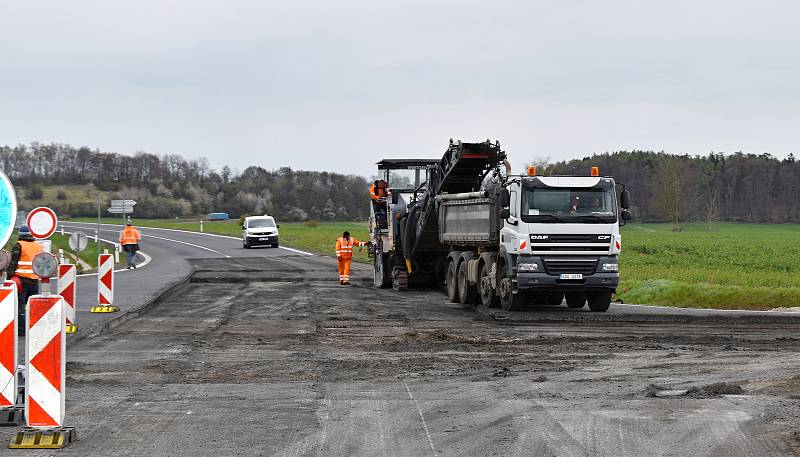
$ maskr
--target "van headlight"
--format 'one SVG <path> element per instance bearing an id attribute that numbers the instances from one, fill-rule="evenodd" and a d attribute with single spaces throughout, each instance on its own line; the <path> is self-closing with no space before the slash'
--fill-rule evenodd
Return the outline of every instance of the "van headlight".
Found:
<path id="1" fill-rule="evenodd" d="M 619 268 L 618 263 L 606 263 L 602 265 L 602 270 L 605 272 L 618 272 Z"/>
<path id="2" fill-rule="evenodd" d="M 534 272 L 538 271 L 539 267 L 539 265 L 535 263 L 521 263 L 517 265 L 517 270 L 521 272 Z"/>

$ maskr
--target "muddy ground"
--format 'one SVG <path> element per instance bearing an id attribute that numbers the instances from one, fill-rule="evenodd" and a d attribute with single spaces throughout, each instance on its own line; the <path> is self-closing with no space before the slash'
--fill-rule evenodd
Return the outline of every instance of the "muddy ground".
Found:
<path id="1" fill-rule="evenodd" d="M 99 336 L 84 339 L 68 347 L 67 424 L 77 426 L 79 441 L 57 455 L 216 456 L 224 455 L 515 456 L 745 456 L 800 455 L 800 318 L 745 318 L 723 314 L 696 319 L 669 315 L 653 320 L 635 318 L 636 313 L 599 315 L 571 310 L 525 313 L 498 322 L 448 303 L 440 292 L 375 290 L 365 283 L 340 288 L 331 259 L 302 257 L 197 261 L 194 281 L 159 301 L 149 312 Z M 50 455 L 54 452 L 18 451 L 27 455 Z M 355 275 L 368 279 L 369 271 L 358 270 Z"/>

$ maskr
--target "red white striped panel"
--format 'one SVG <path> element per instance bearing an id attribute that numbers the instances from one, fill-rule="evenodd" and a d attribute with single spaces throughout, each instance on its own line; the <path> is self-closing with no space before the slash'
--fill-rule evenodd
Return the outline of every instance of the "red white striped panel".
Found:
<path id="1" fill-rule="evenodd" d="M 114 256 L 111 254 L 100 254 L 98 262 L 98 303 L 100 306 L 113 304 L 114 267 Z"/>
<path id="2" fill-rule="evenodd" d="M 17 397 L 16 370 L 18 357 L 17 346 L 17 314 L 18 310 L 16 284 L 9 280 L 0 288 L 0 407 L 14 406 Z M 12 285 L 5 285 L 9 282 Z"/>
<path id="3" fill-rule="evenodd" d="M 76 266 L 71 264 L 61 264 L 59 267 L 57 294 L 61 296 L 65 302 L 65 306 L 66 322 L 69 324 L 75 324 L 76 283 Z"/>
<path id="4" fill-rule="evenodd" d="M 59 427 L 63 425 L 65 406 L 64 386 L 65 382 L 66 343 L 64 301 L 60 296 L 32 296 L 28 302 L 27 313 L 28 330 L 26 334 L 27 358 L 26 415 L 27 426 L 40 428 Z"/>

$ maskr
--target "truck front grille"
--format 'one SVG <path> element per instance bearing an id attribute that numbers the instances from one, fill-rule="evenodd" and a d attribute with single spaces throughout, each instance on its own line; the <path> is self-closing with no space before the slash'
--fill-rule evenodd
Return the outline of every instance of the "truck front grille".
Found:
<path id="1" fill-rule="evenodd" d="M 543 260 L 545 272 L 549 275 L 558 275 L 562 273 L 579 273 L 585 275 L 595 274 L 598 261 L 597 259 L 566 259 L 544 258 Z"/>

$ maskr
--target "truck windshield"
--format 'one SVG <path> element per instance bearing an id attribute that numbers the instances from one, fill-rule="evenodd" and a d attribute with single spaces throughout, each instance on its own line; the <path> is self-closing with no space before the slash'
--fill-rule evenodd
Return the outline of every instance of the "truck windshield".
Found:
<path id="1" fill-rule="evenodd" d="M 613 223 L 617 221 L 616 198 L 613 187 L 607 188 L 598 187 L 560 188 L 546 187 L 524 188 L 521 212 L 522 220 L 526 222 L 549 223 L 567 222 L 572 223 Z"/>
<path id="2" fill-rule="evenodd" d="M 274 221 L 269 219 L 256 219 L 248 221 L 247 228 L 270 228 L 275 227 Z"/>
<path id="3" fill-rule="evenodd" d="M 421 184 L 427 181 L 428 177 L 428 171 L 425 167 L 421 167 L 414 169 L 394 169 L 388 170 L 388 177 L 387 181 L 390 189 L 395 189 L 412 190 L 417 188 Z"/>

